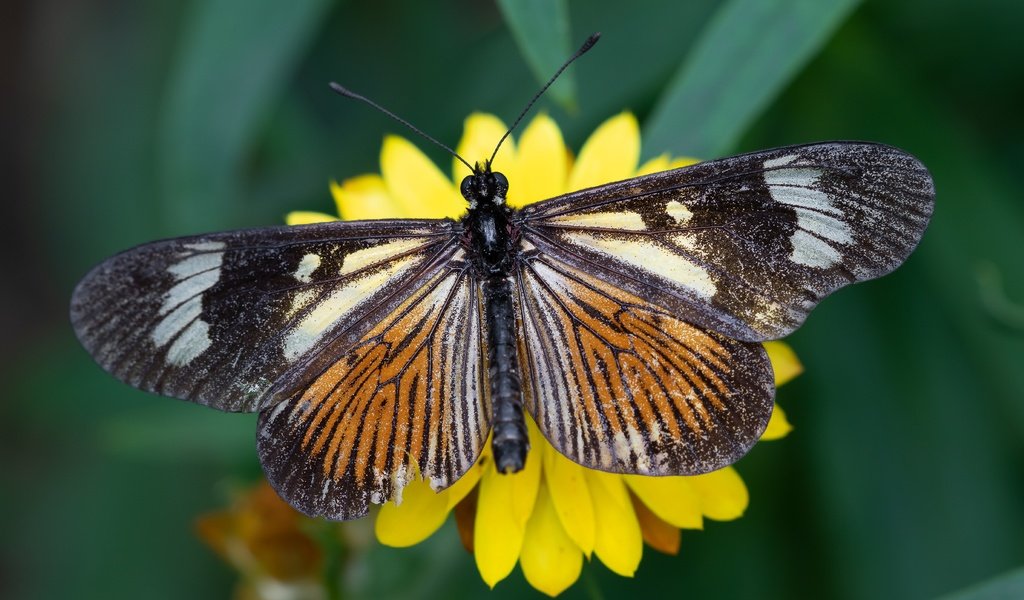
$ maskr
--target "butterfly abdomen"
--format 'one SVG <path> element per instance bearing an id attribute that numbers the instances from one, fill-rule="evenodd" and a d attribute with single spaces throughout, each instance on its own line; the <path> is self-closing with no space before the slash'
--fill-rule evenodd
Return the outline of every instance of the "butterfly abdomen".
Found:
<path id="1" fill-rule="evenodd" d="M 523 409 L 523 398 L 518 363 L 511 283 L 509 279 L 496 277 L 484 281 L 483 286 L 487 331 L 489 389 L 493 418 L 493 436 L 492 445 L 497 471 L 504 473 L 519 472 L 524 466 L 529 444 Z"/>

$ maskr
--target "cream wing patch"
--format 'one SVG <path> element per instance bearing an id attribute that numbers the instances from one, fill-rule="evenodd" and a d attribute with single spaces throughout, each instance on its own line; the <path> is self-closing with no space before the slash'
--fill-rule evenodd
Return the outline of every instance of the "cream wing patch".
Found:
<path id="1" fill-rule="evenodd" d="M 815 268 L 828 268 L 838 263 L 842 258 L 840 247 L 853 243 L 852 229 L 842 218 L 842 212 L 827 193 L 819 189 L 819 180 L 822 174 L 822 170 L 800 166 L 786 167 L 796 160 L 797 156 L 785 156 L 764 161 L 764 179 L 773 200 L 794 209 L 797 216 L 797 228 L 790 240 L 793 248 L 790 258 L 793 262 Z"/>
<path id="2" fill-rule="evenodd" d="M 313 274 L 320 267 L 322 260 L 320 256 L 316 254 L 311 253 L 304 255 L 292 276 L 301 283 L 311 283 Z M 310 288 L 296 292 L 293 297 L 289 308 L 286 314 L 286 318 L 290 318 L 309 305 L 317 296 L 317 290 Z"/>
<path id="3" fill-rule="evenodd" d="M 167 352 L 167 362 L 177 366 L 184 366 L 200 355 L 210 347 L 212 343 L 209 333 L 209 324 L 199 318 L 189 324 L 173 342 Z"/>
<path id="4" fill-rule="evenodd" d="M 598 228 L 604 228 L 622 230 L 645 231 L 647 228 L 641 215 L 635 212 L 596 212 L 590 213 L 567 215 L 552 218 L 549 222 L 555 224 L 559 224 L 577 227 Z"/>
<path id="5" fill-rule="evenodd" d="M 208 349 L 212 343 L 209 334 L 209 324 L 201 319 L 203 294 L 220 280 L 225 244 L 221 242 L 203 242 L 184 245 L 185 250 L 199 254 L 189 254 L 166 269 L 178 282 L 166 292 L 158 312 L 161 319 L 150 333 L 150 340 L 160 349 L 170 343 L 165 359 L 168 364 L 179 367 L 185 366 Z"/>
<path id="6" fill-rule="evenodd" d="M 701 298 L 710 299 L 717 293 L 717 286 L 707 270 L 681 255 L 648 240 L 600 236 L 581 232 L 569 232 L 565 235 L 570 242 L 609 257 L 609 259 L 627 263 L 637 268 L 669 280 L 689 289 Z"/>
<path id="7" fill-rule="evenodd" d="M 348 275 L 365 268 L 388 261 L 398 255 L 412 250 L 424 244 L 426 240 L 422 238 L 405 238 L 377 245 L 356 251 L 346 255 L 339 274 L 343 276 Z"/>
<path id="8" fill-rule="evenodd" d="M 666 203 L 666 213 L 675 220 L 677 225 L 686 225 L 694 215 L 685 205 L 676 200 Z"/>
<path id="9" fill-rule="evenodd" d="M 321 264 L 321 258 L 319 255 L 310 253 L 303 256 L 296 270 L 293 275 L 298 281 L 309 284 L 312 280 L 312 275 Z"/>
<path id="10" fill-rule="evenodd" d="M 173 339 L 192 322 L 198 320 L 202 312 L 201 297 L 197 295 L 186 301 L 171 305 L 166 300 L 160 312 L 169 311 L 152 330 L 150 337 L 157 347 L 162 347 Z M 172 310 L 168 306 L 174 306 Z"/>
<path id="11" fill-rule="evenodd" d="M 291 362 L 312 348 L 332 327 L 356 307 L 372 298 L 394 278 L 420 263 L 412 254 L 392 261 L 386 267 L 370 271 L 360 277 L 355 277 L 317 303 L 284 338 L 282 349 L 285 359 Z M 303 307 L 313 299 L 304 297 L 297 298 Z M 342 272 L 354 272 L 364 267 L 352 267 L 350 271 L 343 265 Z M 345 259 L 345 265 L 349 265 L 351 254 Z M 362 265 L 367 266 L 372 263 L 367 262 Z"/>

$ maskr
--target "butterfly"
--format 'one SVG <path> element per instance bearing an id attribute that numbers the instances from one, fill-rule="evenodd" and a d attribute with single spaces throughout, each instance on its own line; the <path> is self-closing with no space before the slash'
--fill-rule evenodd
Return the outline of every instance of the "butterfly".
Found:
<path id="1" fill-rule="evenodd" d="M 285 500 L 306 514 L 344 521 L 366 515 L 370 504 L 396 499 L 412 477 L 424 477 L 436 491 L 451 485 L 473 465 L 491 434 L 495 468 L 505 473 L 521 470 L 528 450 L 526 412 L 557 451 L 589 469 L 649 475 L 688 475 L 709 472 L 737 461 L 753 446 L 768 423 L 774 403 L 773 371 L 761 343 L 794 332 L 818 302 L 840 287 L 886 274 L 904 262 L 919 242 L 933 213 L 934 187 L 927 169 L 914 157 L 891 146 L 858 142 L 826 142 L 754 152 L 586 189 L 513 210 L 506 202 L 512 183 L 487 161 L 473 166 L 460 187 L 468 208 L 462 218 L 383 220 L 262 228 L 171 239 L 138 246 L 100 263 L 75 287 L 70 319 L 80 342 L 103 369 L 136 388 L 225 410 L 259 413 L 257 448 L 267 478 Z"/>

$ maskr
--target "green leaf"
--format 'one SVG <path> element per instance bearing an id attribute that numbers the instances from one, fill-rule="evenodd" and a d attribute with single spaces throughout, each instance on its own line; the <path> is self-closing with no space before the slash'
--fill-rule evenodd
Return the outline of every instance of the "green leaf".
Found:
<path id="1" fill-rule="evenodd" d="M 498 4 L 517 44 L 538 81 L 543 84 L 551 77 L 570 55 L 573 48 L 570 33 L 567 2 L 563 0 L 499 0 Z M 546 93 L 565 108 L 572 109 L 576 107 L 576 92 L 574 79 L 571 71 L 562 74 Z"/>
<path id="2" fill-rule="evenodd" d="M 216 0 L 194 3 L 180 35 L 180 48 L 168 82 L 161 127 L 159 174 L 161 181 L 161 218 L 172 232 L 231 225 L 230 215 L 240 204 L 241 173 L 246 153 L 304 50 L 313 40 L 329 4 L 329 0 L 295 0 L 285 3 L 268 0 Z"/>
<path id="3" fill-rule="evenodd" d="M 728 152 L 751 124 L 819 50 L 857 4 L 859 0 L 732 0 L 725 3 L 712 18 L 658 102 L 646 124 L 644 133 L 645 155 L 652 156 L 663 152 L 708 158 L 721 156 Z"/>

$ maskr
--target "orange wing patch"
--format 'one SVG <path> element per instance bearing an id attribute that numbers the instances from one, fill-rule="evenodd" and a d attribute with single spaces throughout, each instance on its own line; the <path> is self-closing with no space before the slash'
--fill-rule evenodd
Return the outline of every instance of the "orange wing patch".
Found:
<path id="1" fill-rule="evenodd" d="M 487 405 L 482 357 L 486 355 L 481 332 L 481 307 L 476 285 L 463 268 L 439 272 L 355 344 L 351 350 L 316 377 L 308 387 L 260 415 L 259 453 L 269 480 L 285 499 L 307 514 L 345 520 L 365 515 L 370 502 L 400 501 L 402 488 L 416 475 L 428 480 L 436 491 L 449 486 L 465 473 L 478 457 L 490 427 L 490 409 Z"/>
<path id="2" fill-rule="evenodd" d="M 760 344 L 737 341 L 687 323 L 684 315 L 670 314 L 667 310 L 599 280 L 546 254 L 525 258 L 519 277 L 518 313 L 522 335 L 521 355 L 526 376 L 527 406 L 545 436 L 562 453 L 584 466 L 608 471 L 660 475 L 702 474 L 732 463 L 748 451 L 766 427 L 773 405 L 774 391 L 771 366 Z"/>

